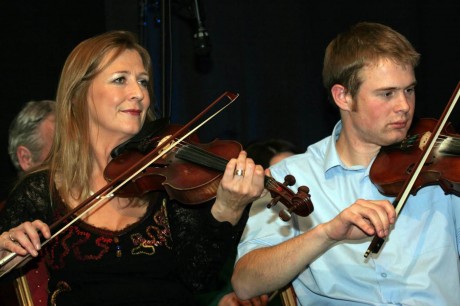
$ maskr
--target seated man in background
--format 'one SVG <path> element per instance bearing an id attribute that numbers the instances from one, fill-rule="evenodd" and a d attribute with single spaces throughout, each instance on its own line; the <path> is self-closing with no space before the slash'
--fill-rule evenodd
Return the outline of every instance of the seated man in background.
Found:
<path id="1" fill-rule="evenodd" d="M 19 176 L 39 165 L 45 160 L 50 150 L 53 138 L 55 126 L 55 101 L 51 100 L 28 101 L 11 123 L 9 130 L 8 152 L 12 162 L 16 169 Z M 47 272 L 42 259 L 34 260 L 21 269 L 19 276 L 12 283 L 4 283 L 0 284 L 0 305 L 47 305 Z M 0 211 L 3 207 L 3 201 L 0 205 Z M 14 286 L 14 293 L 10 287 Z"/>
<path id="2" fill-rule="evenodd" d="M 19 173 L 25 172 L 42 163 L 47 156 L 51 147 L 55 125 L 55 102 L 51 100 L 42 100 L 40 101 L 29 101 L 18 114 L 11 123 L 9 130 L 8 152 L 12 162 Z"/>

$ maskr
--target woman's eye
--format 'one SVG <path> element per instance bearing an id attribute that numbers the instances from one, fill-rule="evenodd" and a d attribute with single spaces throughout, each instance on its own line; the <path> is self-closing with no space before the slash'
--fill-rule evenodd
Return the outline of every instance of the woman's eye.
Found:
<path id="1" fill-rule="evenodd" d="M 149 83 L 149 81 L 145 79 L 144 80 L 140 80 L 139 83 L 140 84 L 144 87 L 147 87 Z"/>
<path id="2" fill-rule="evenodd" d="M 125 82 L 125 78 L 124 77 L 120 77 L 115 79 L 114 80 L 113 82 L 115 83 L 122 84 Z"/>

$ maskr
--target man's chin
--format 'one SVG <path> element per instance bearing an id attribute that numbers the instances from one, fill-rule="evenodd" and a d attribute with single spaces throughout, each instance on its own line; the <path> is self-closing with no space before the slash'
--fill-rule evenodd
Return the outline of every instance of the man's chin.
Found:
<path id="1" fill-rule="evenodd" d="M 400 133 L 402 134 L 396 135 L 385 140 L 383 145 L 381 146 L 388 146 L 400 143 L 406 138 L 406 134 L 404 133 L 405 134 Z"/>

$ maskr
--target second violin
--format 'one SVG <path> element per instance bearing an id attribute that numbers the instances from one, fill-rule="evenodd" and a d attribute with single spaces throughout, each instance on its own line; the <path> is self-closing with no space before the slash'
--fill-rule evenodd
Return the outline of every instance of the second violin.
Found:
<path id="1" fill-rule="evenodd" d="M 400 191 L 403 186 L 405 181 L 413 170 L 416 162 L 420 157 L 427 142 L 437 123 L 437 119 L 420 119 L 414 125 L 403 142 L 382 149 L 374 162 L 370 171 L 370 177 L 372 181 L 378 188 L 381 193 L 387 196 L 396 196 Z M 439 185 L 445 192 L 460 195 L 460 134 L 457 134 L 452 125 L 449 122 L 442 131 L 428 157 L 411 191 L 415 195 L 422 187 L 430 185 Z"/>
<path id="2" fill-rule="evenodd" d="M 151 191 L 165 190 L 171 198 L 186 204 L 199 204 L 215 198 L 218 185 L 229 159 L 236 157 L 243 147 L 238 142 L 230 140 L 215 140 L 207 144 L 199 143 L 197 135 L 193 134 L 184 141 L 163 155 L 136 177 L 117 192 L 117 196 L 141 196 Z M 112 153 L 113 159 L 106 168 L 104 173 L 107 180 L 111 181 L 160 143 L 175 141 L 169 138 L 182 126 L 178 125 L 168 125 L 165 120 L 156 120 L 154 125 L 145 127 L 147 131 L 140 134 L 144 137 L 138 137 L 116 148 Z M 295 178 L 289 175 L 283 184 L 269 177 L 265 177 L 265 187 L 271 194 L 274 200 L 268 205 L 269 209 L 279 201 L 288 208 L 280 212 L 280 217 L 286 221 L 290 219 L 290 214 L 294 213 L 303 216 L 308 216 L 313 210 L 313 205 L 310 199 L 309 190 L 306 186 L 301 186 L 296 194 L 286 186 L 294 185 Z"/>

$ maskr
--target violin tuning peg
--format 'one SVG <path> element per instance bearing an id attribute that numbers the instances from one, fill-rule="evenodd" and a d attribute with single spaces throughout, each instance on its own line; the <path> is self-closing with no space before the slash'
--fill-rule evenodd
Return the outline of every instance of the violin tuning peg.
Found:
<path id="1" fill-rule="evenodd" d="M 300 186 L 298 189 L 298 191 L 303 193 L 309 195 L 309 188 L 306 186 Z"/>
<path id="2" fill-rule="evenodd" d="M 279 212 L 279 216 L 282 220 L 286 222 L 290 220 L 291 219 L 291 215 L 289 211 L 283 209 Z"/>
<path id="3" fill-rule="evenodd" d="M 283 185 L 287 186 L 291 186 L 295 184 L 296 180 L 294 176 L 292 175 L 286 175 L 284 179 L 284 181 Z"/>
<path id="4" fill-rule="evenodd" d="M 267 206 L 265 207 L 270 208 L 276 205 L 280 199 L 280 197 L 278 196 L 274 198 L 272 198 L 272 199 L 267 205 Z"/>

